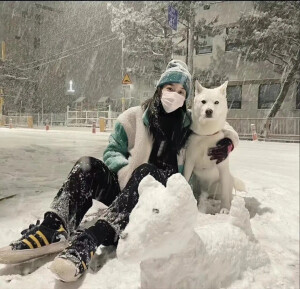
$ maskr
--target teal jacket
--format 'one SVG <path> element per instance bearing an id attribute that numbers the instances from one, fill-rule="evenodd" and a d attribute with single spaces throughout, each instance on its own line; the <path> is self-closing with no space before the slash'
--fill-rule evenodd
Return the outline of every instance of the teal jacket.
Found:
<path id="1" fill-rule="evenodd" d="M 115 125 L 114 131 L 109 138 L 109 143 L 103 154 L 103 160 L 109 169 L 117 173 L 121 187 L 125 186 L 133 170 L 143 163 L 147 163 L 151 152 L 153 141 L 149 131 L 149 127 L 148 108 L 143 112 L 141 106 L 137 107 L 133 107 L 124 112 L 119 116 Z M 182 149 L 177 158 L 178 164 L 178 171 L 183 174 L 184 166 L 184 156 L 185 148 Z M 190 126 L 191 120 L 190 112 L 188 110 L 183 117 L 184 127 Z M 129 166 L 132 161 L 131 167 L 125 176 L 120 172 L 125 168 Z"/>

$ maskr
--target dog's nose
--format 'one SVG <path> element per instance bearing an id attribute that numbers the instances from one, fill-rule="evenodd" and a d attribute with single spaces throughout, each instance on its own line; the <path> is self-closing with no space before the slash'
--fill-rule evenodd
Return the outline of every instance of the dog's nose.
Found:
<path id="1" fill-rule="evenodd" d="M 205 112 L 207 117 L 211 117 L 213 113 L 213 110 L 211 109 L 207 109 Z"/>

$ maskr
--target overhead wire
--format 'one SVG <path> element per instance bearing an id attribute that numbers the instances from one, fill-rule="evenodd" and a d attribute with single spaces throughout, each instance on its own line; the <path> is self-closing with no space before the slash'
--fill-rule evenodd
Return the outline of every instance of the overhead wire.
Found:
<path id="1" fill-rule="evenodd" d="M 19 70 L 25 71 L 27 70 L 34 69 L 34 68 L 42 66 L 56 61 L 63 59 L 76 54 L 91 48 L 95 48 L 103 44 L 118 38 L 118 36 L 116 36 L 112 38 L 93 46 L 87 47 L 83 49 L 67 55 L 65 55 L 61 57 L 54 59 L 52 59 L 46 62 L 38 64 L 38 65 L 27 68 L 19 68 Z"/>
<path id="2" fill-rule="evenodd" d="M 21 68 L 28 65 L 33 64 L 37 62 L 43 61 L 53 57 L 58 56 L 65 53 L 70 51 L 75 50 L 82 47 L 96 42 L 101 41 L 108 37 L 115 35 L 116 34 L 111 34 L 106 36 L 83 44 L 73 48 L 65 50 L 61 52 L 51 55 L 48 56 L 34 61 L 22 64 L 16 67 L 17 68 L 21 70 L 26 70 L 25 68 Z"/>

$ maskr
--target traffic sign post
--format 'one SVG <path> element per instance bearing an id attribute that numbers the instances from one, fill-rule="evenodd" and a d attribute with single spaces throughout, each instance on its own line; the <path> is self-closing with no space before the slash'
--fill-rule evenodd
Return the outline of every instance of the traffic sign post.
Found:
<path id="1" fill-rule="evenodd" d="M 122 82 L 122 84 L 126 85 L 131 84 L 132 84 L 131 80 L 128 74 L 126 74 L 123 79 Z"/>
<path id="2" fill-rule="evenodd" d="M 123 95 L 121 99 L 122 103 L 122 111 L 125 111 L 125 99 L 126 99 L 125 95 L 125 93 L 126 95 L 125 90 L 129 89 L 129 95 L 130 93 L 130 86 L 132 83 L 132 82 L 128 74 L 125 74 L 125 75 L 122 81 L 122 85 Z"/>

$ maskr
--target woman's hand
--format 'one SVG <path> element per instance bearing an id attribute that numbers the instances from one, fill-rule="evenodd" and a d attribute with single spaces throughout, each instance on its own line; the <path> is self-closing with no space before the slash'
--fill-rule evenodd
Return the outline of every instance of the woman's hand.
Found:
<path id="1" fill-rule="evenodd" d="M 224 138 L 217 142 L 216 147 L 210 148 L 208 150 L 208 156 L 211 156 L 210 160 L 217 160 L 216 164 L 217 164 L 225 160 L 229 154 L 234 148 L 234 146 L 232 142 L 229 138 Z"/>

